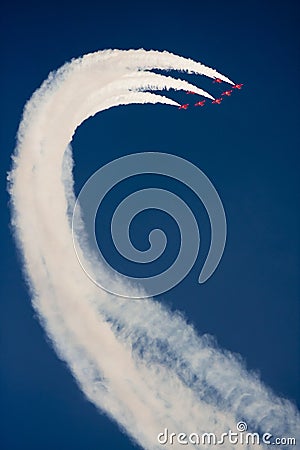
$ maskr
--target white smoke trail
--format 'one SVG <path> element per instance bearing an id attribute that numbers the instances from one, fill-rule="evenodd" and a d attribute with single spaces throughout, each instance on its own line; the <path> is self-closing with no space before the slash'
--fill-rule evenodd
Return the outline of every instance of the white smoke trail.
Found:
<path id="1" fill-rule="evenodd" d="M 191 433 L 214 432 L 219 435 L 229 429 L 235 430 L 236 421 L 245 419 L 251 429 L 271 433 L 275 436 L 294 436 L 300 438 L 300 422 L 298 413 L 292 404 L 276 397 L 253 375 L 246 372 L 241 363 L 230 354 L 215 347 L 207 337 L 198 337 L 193 329 L 178 315 L 170 313 L 161 305 L 153 300 L 133 301 L 120 299 L 107 294 L 92 284 L 80 267 L 73 248 L 69 211 L 74 203 L 72 184 L 72 159 L 69 144 L 76 129 L 84 120 L 98 112 L 120 104 L 141 103 L 162 103 L 178 107 L 177 102 L 145 90 L 179 89 L 190 90 L 210 98 L 209 94 L 186 82 L 147 71 L 152 69 L 185 71 L 223 80 L 231 84 L 229 79 L 202 64 L 165 52 L 137 50 L 121 51 L 114 50 L 89 54 L 64 66 L 48 78 L 27 103 L 19 131 L 13 169 L 9 177 L 13 209 L 13 222 L 17 238 L 24 257 L 24 264 L 33 299 L 33 304 L 57 352 L 67 363 L 86 396 L 96 405 L 108 414 L 137 442 L 144 448 L 151 449 L 161 448 L 157 441 L 157 434 L 167 427 L 170 431 Z M 83 248 L 83 257 L 90 259 L 87 249 Z M 128 294 L 133 293 L 128 286 L 123 286 Z M 232 444 L 224 444 L 221 448 L 230 449 Z M 181 448 L 179 444 L 165 447 Z"/>

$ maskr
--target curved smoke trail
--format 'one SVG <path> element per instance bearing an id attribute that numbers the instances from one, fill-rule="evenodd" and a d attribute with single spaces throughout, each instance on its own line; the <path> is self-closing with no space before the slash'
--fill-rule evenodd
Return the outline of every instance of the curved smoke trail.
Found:
<path id="1" fill-rule="evenodd" d="M 171 313 L 152 299 L 132 302 L 110 295 L 96 287 L 85 274 L 78 263 L 73 246 L 69 211 L 74 205 L 72 173 L 72 159 L 69 144 L 76 129 L 84 120 L 98 112 L 121 104 L 140 103 L 162 103 L 178 107 L 177 102 L 145 90 L 184 89 L 211 98 L 209 94 L 186 82 L 150 72 L 151 69 L 176 70 L 216 77 L 230 83 L 229 79 L 202 64 L 165 52 L 137 50 L 121 51 L 114 50 L 89 54 L 64 66 L 48 78 L 27 103 L 19 130 L 13 169 L 9 177 L 13 208 L 13 222 L 17 239 L 23 254 L 25 271 L 30 285 L 34 306 L 59 356 L 66 361 L 84 393 L 95 405 L 108 414 L 137 442 L 144 448 L 151 449 L 161 448 L 157 441 L 157 435 L 165 428 L 178 433 L 209 432 L 221 433 L 230 429 L 235 430 L 237 421 L 244 419 L 251 429 L 271 433 L 276 436 L 300 436 L 300 422 L 298 413 L 292 404 L 276 397 L 254 376 L 248 373 L 234 356 L 217 348 L 205 337 L 198 337 L 193 329 L 179 315 Z M 91 257 L 83 247 L 81 256 L 89 262 Z M 133 291 L 125 284 L 122 288 L 130 296 Z M 222 449 L 232 449 L 232 444 L 223 444 Z M 181 448 L 181 445 L 167 445 L 166 448 Z"/>

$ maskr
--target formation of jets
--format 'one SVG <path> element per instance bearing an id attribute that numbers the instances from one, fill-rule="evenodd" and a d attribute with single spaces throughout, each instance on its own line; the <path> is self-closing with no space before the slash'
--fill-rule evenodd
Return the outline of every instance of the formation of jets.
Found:
<path id="1" fill-rule="evenodd" d="M 236 89 L 241 90 L 244 84 L 240 83 L 241 84 L 237 84 L 233 85 L 231 89 L 226 91 L 222 92 L 221 97 L 213 100 L 211 103 L 214 104 L 218 104 L 220 105 L 224 97 L 226 96 L 230 97 L 233 92 L 233 89 Z M 199 106 L 202 107 L 205 105 L 206 100 L 202 100 L 195 103 L 194 106 L 197 107 Z M 183 104 L 177 109 L 188 109 L 189 105 L 190 104 Z M 213 83 L 222 83 L 222 80 L 218 78 L 213 79 Z M 186 94 L 190 95 L 194 95 L 196 93 L 192 91 L 187 91 Z"/>

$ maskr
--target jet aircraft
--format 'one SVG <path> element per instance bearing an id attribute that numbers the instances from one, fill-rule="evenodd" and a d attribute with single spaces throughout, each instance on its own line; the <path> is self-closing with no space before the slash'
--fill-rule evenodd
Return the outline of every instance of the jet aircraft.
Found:
<path id="1" fill-rule="evenodd" d="M 239 89 L 239 90 L 243 88 L 241 87 L 245 84 L 242 83 L 241 84 L 237 84 L 233 86 L 232 85 L 232 89 Z"/>
<path id="2" fill-rule="evenodd" d="M 185 104 L 181 105 L 178 109 L 185 109 L 186 110 L 188 108 L 189 104 Z"/>
<path id="3" fill-rule="evenodd" d="M 220 95 L 225 96 L 231 96 L 231 95 L 233 91 L 234 90 L 229 90 L 225 91 Z"/>
<path id="4" fill-rule="evenodd" d="M 203 107 L 205 103 L 205 100 L 200 101 L 196 102 L 194 106 L 197 106 L 195 107 L 199 106 Z"/>
<path id="5" fill-rule="evenodd" d="M 219 99 L 214 99 L 216 100 L 212 101 L 212 104 L 221 104 L 221 103 L 223 99 L 221 98 L 217 98 Z"/>

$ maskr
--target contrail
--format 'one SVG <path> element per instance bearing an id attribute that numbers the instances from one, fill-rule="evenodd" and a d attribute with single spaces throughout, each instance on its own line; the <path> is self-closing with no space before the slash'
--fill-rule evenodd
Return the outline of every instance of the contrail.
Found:
<path id="1" fill-rule="evenodd" d="M 60 358 L 67 362 L 73 375 L 86 396 L 100 409 L 108 414 L 137 443 L 144 449 L 161 449 L 156 436 L 166 428 L 172 432 L 196 433 L 213 432 L 218 435 L 229 430 L 236 430 L 236 423 L 241 420 L 247 422 L 250 430 L 300 438 L 300 424 L 299 413 L 291 403 L 277 397 L 254 375 L 247 372 L 240 361 L 231 354 L 218 348 L 206 336 L 199 337 L 180 315 L 172 313 L 153 299 L 132 301 L 107 294 L 92 283 L 80 267 L 73 246 L 71 227 L 71 213 L 75 200 L 73 192 L 71 141 L 76 129 L 82 122 L 96 113 L 115 106 L 136 103 L 160 103 L 178 107 L 177 102 L 148 90 L 177 89 L 190 90 L 212 99 L 210 94 L 187 82 L 151 72 L 151 70 L 178 70 L 233 82 L 216 71 L 194 61 L 165 52 L 138 50 L 109 50 L 87 55 L 63 66 L 58 72 L 53 72 L 27 103 L 19 129 L 17 146 L 13 158 L 13 168 L 8 178 L 12 204 L 12 221 L 17 241 L 23 256 L 25 275 L 31 291 L 33 305 Z M 83 246 L 82 255 L 91 265 L 93 256 Z M 126 284 L 121 288 L 129 296 L 134 294 L 133 288 Z M 164 448 L 182 448 L 181 444 L 167 444 Z M 234 446 L 225 442 L 221 448 L 230 449 Z M 246 448 L 240 444 L 233 448 Z M 111 282 L 123 283 L 120 279 Z"/>

